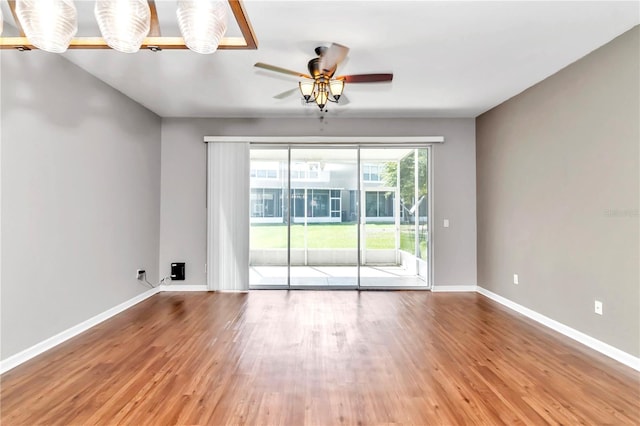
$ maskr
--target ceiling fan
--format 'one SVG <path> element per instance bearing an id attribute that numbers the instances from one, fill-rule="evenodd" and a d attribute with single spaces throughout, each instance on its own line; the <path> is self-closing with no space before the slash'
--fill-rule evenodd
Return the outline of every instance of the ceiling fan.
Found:
<path id="1" fill-rule="evenodd" d="M 308 62 L 308 68 L 309 74 L 302 73 L 276 66 L 258 62 L 253 66 L 264 69 L 307 79 L 298 83 L 305 103 L 315 102 L 322 112 L 328 102 L 338 103 L 343 91 L 345 83 L 359 83 L 390 82 L 394 78 L 392 73 L 363 74 L 334 76 L 338 66 L 347 56 L 349 48 L 337 43 L 332 43 L 329 47 L 321 46 L 316 48 L 315 52 L 318 56 Z"/>

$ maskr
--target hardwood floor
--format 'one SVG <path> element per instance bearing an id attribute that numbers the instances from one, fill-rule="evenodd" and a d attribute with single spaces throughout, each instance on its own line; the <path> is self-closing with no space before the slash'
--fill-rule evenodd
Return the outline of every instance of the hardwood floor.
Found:
<path id="1" fill-rule="evenodd" d="M 213 293 L 161 293 L 1 376 L 1 425 L 66 424 L 210 424 L 315 424 L 326 425 L 349 424 L 640 424 L 639 373 L 508 310 L 478 294 L 467 293 L 319 291 L 256 291 L 245 294 Z"/>

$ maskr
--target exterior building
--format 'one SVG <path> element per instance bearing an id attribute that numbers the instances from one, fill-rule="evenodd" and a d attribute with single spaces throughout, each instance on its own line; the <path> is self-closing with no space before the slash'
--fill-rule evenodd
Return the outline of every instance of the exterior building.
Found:
<path id="1" fill-rule="evenodd" d="M 357 192 L 358 186 L 353 165 L 338 163 L 312 162 L 292 162 L 290 199 L 292 223 L 319 223 L 348 223 L 357 221 Z M 251 194 L 250 199 L 251 223 L 285 223 L 288 217 L 286 204 L 283 197 L 288 183 L 288 176 L 285 163 L 274 161 L 251 161 Z M 367 222 L 394 222 L 394 216 L 396 188 L 387 187 L 382 179 L 386 162 L 362 164 L 361 179 L 365 205 L 364 214 Z"/>

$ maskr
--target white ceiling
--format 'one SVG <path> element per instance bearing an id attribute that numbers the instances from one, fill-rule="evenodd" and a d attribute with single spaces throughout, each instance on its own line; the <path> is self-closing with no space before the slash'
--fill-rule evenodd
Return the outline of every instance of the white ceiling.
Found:
<path id="1" fill-rule="evenodd" d="M 367 1 L 287 1 L 245 0 L 245 6 L 259 42 L 259 50 L 219 51 L 212 55 L 201 55 L 188 51 L 141 52 L 128 54 L 107 50 L 68 51 L 64 56 L 89 72 L 161 116 L 168 117 L 228 117 L 315 116 L 319 114 L 317 107 L 302 106 L 297 93 L 282 100 L 273 96 L 297 86 L 297 78 L 256 69 L 253 64 L 260 61 L 303 72 L 317 45 L 338 42 L 352 48 L 346 62 L 338 69 L 338 74 L 394 72 L 393 83 L 347 84 L 344 92 L 350 102 L 346 105 L 329 105 L 329 115 L 356 117 L 474 117 L 551 75 L 626 31 L 640 22 L 639 3 L 635 1 L 541 2 L 485 2 Z M 160 10 L 172 10 L 173 1 L 156 0 Z"/>

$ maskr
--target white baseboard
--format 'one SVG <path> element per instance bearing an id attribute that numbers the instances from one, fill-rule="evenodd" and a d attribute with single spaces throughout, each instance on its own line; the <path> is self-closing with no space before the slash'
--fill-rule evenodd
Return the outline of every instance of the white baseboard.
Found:
<path id="1" fill-rule="evenodd" d="M 185 291 L 191 292 L 204 291 L 209 291 L 206 285 L 188 285 L 172 284 L 167 285 L 163 285 L 159 287 L 162 292 Z"/>
<path id="2" fill-rule="evenodd" d="M 153 288 L 132 298 L 89 319 L 55 335 L 39 343 L 5 359 L 0 362 L 0 374 L 4 373 L 73 337 L 116 315 L 138 303 L 160 292 L 157 288 Z"/>
<path id="3" fill-rule="evenodd" d="M 483 288 L 478 285 L 477 292 L 533 320 L 589 347 L 603 354 L 640 372 L 640 358 L 634 356 L 592 337 L 552 319 Z"/>
<path id="4" fill-rule="evenodd" d="M 434 285 L 431 290 L 433 292 L 476 292 L 477 286 L 473 285 L 460 285 L 438 286 Z"/>

